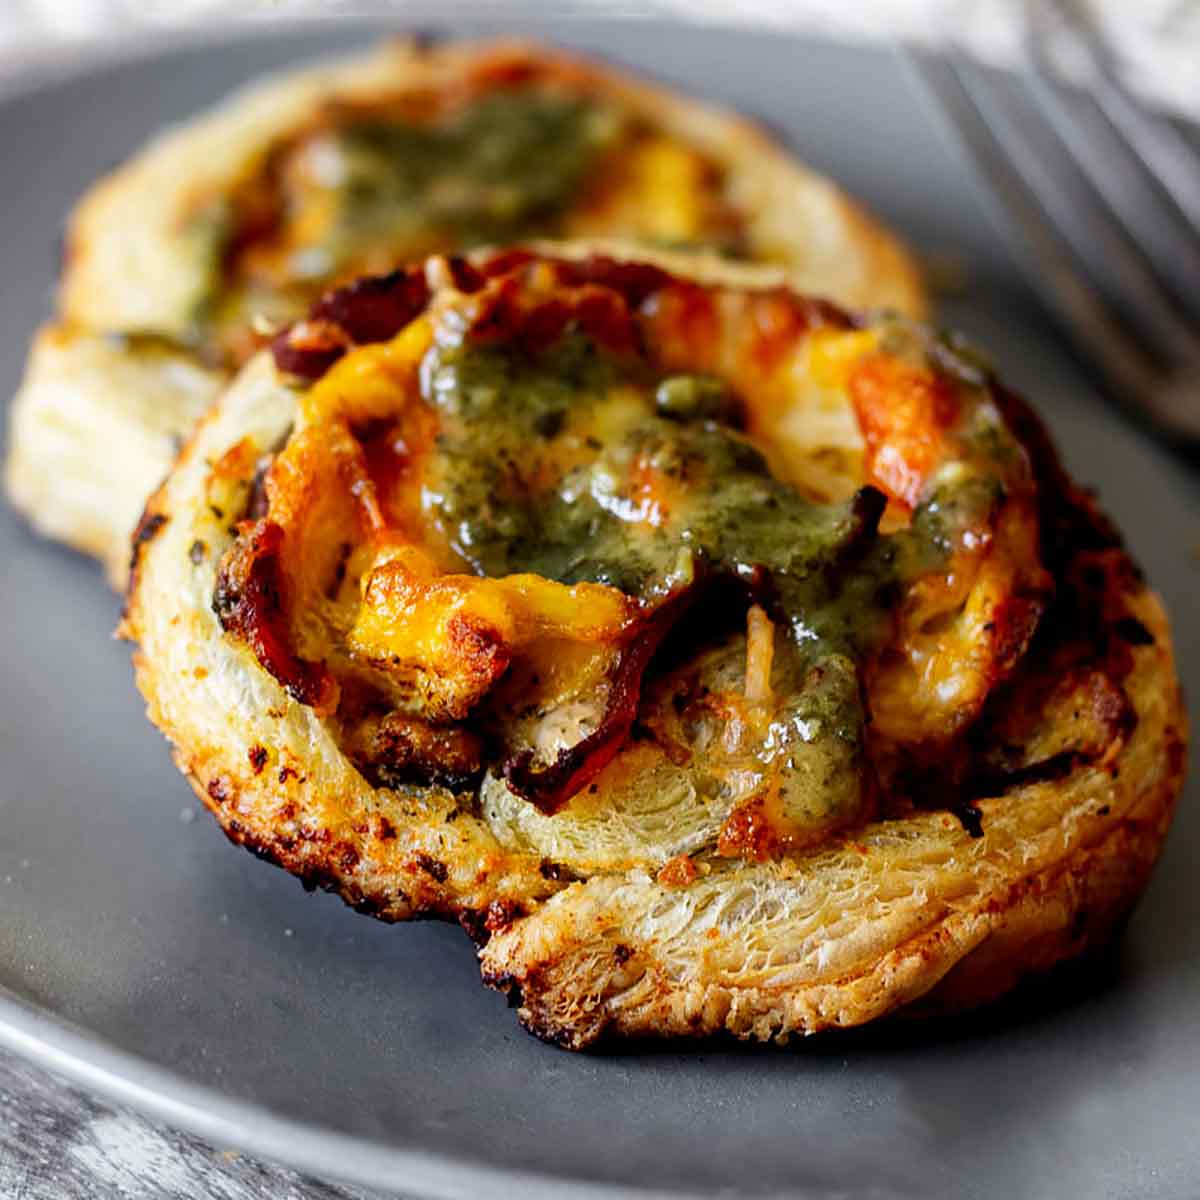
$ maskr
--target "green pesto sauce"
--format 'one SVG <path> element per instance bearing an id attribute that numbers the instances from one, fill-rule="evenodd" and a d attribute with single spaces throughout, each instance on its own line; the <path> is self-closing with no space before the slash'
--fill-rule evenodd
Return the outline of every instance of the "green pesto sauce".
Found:
<path id="1" fill-rule="evenodd" d="M 596 581 L 649 600 L 664 593 L 699 569 L 731 573 L 763 567 L 780 578 L 811 582 L 858 525 L 850 505 L 815 505 L 772 477 L 761 452 L 733 429 L 708 415 L 734 407 L 728 389 L 717 379 L 689 375 L 657 379 L 636 369 L 622 371 L 586 337 L 569 336 L 535 358 L 474 346 L 439 347 L 427 363 L 424 378 L 427 396 L 442 413 L 442 429 L 426 492 L 432 514 L 458 553 L 478 572 L 492 577 L 527 570 L 567 583 Z M 630 475 L 639 460 L 683 487 L 687 496 L 656 530 L 637 520 L 639 498 L 630 489 Z M 574 431 L 572 419 L 604 404 L 616 382 L 633 386 L 643 405 L 605 441 Z M 548 494 L 536 482 L 565 452 L 582 459 Z"/>
<path id="2" fill-rule="evenodd" d="M 379 119 L 359 122 L 342 129 L 335 141 L 341 168 L 337 182 L 339 209 L 326 249 L 334 260 L 350 256 L 362 247 L 434 231 L 453 238 L 457 246 L 504 242 L 536 233 L 552 235 L 556 218 L 574 199 L 601 152 L 613 145 L 621 132 L 621 121 L 612 110 L 577 96 L 529 89 L 489 93 L 443 123 L 420 125 Z"/>
<path id="3" fill-rule="evenodd" d="M 581 193 L 605 152 L 616 146 L 628 129 L 620 114 L 610 106 L 552 90 L 531 88 L 489 93 L 441 122 L 420 123 L 379 115 L 353 121 L 305 146 L 302 152 L 321 159 L 321 168 L 306 171 L 307 184 L 298 188 L 281 176 L 283 220 L 300 234 L 278 278 L 225 281 L 225 251 L 238 232 L 236 211 L 228 200 L 216 200 L 195 213 L 182 236 L 198 287 L 194 310 L 195 338 L 202 341 L 220 327 L 240 328 L 258 313 L 277 324 L 297 318 L 327 282 L 380 258 L 397 262 L 487 244 L 505 244 L 535 236 L 552 237 L 561 231 L 561 218 Z M 323 215 L 306 230 L 306 214 L 313 210 Z"/>
<path id="4" fill-rule="evenodd" d="M 814 503 L 773 477 L 761 452 L 735 428 L 738 403 L 722 380 L 700 375 L 655 376 L 643 365 L 620 362 L 574 333 L 537 355 L 443 338 L 423 363 L 422 392 L 440 415 L 441 429 L 427 479 L 424 502 L 428 515 L 472 570 L 489 577 L 528 571 L 567 583 L 588 581 L 606 584 L 650 602 L 705 574 L 758 578 L 776 621 L 782 620 L 791 637 L 777 641 L 775 675 L 790 682 L 781 728 L 818 729 L 843 759 L 860 752 L 865 721 L 857 667 L 886 634 L 900 587 L 944 562 L 966 531 L 977 526 L 1004 496 L 993 468 L 1014 450 L 1011 437 L 989 404 L 970 409 L 960 437 L 965 456 L 942 469 L 906 530 L 880 535 L 860 500 L 831 504 Z M 684 489 L 658 528 L 648 528 L 638 503 L 635 464 L 648 462 Z M 617 384 L 624 395 L 619 419 L 602 422 Z M 576 464 L 564 474 L 554 468 L 568 457 Z M 612 436 L 602 438 L 587 432 L 599 424 Z"/>
<path id="5" fill-rule="evenodd" d="M 916 511 L 911 529 L 884 537 L 867 528 L 856 500 L 827 505 L 811 501 L 773 476 L 762 452 L 736 428 L 740 405 L 723 380 L 696 374 L 657 376 L 640 363 L 619 362 L 582 335 L 572 333 L 536 355 L 459 340 L 439 341 L 422 365 L 422 392 L 440 415 L 441 429 L 427 478 L 425 501 L 428 513 L 458 554 L 478 573 L 493 577 L 527 570 L 564 582 L 598 581 L 649 601 L 701 572 L 743 576 L 766 572 L 800 643 L 830 639 L 858 649 L 869 638 L 862 614 L 891 604 L 888 585 L 932 566 L 996 495 L 994 483 L 972 474 L 941 487 Z M 633 475 L 640 463 L 679 487 L 657 529 L 647 524 Z M 605 438 L 592 432 L 619 385 L 623 399 L 619 418 L 607 421 Z M 576 463 L 548 491 L 544 483 L 565 459 Z"/>

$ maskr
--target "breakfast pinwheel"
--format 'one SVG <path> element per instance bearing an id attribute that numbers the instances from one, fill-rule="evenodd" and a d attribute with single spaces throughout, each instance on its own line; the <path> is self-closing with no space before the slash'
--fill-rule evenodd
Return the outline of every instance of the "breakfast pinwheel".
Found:
<path id="1" fill-rule="evenodd" d="M 530 1031 L 576 1049 L 603 1035 L 734 1035 L 765 1039 L 866 1022 L 900 1009 L 947 1011 L 994 998 L 1023 977 L 1103 942 L 1135 903 L 1154 863 L 1180 787 L 1186 738 L 1168 628 L 1160 605 L 1092 499 L 1065 475 L 1038 420 L 971 347 L 900 316 L 860 318 L 793 290 L 786 271 L 580 244 L 444 257 L 330 292 L 240 370 L 148 506 L 138 529 L 124 634 L 135 642 L 138 683 L 195 789 L 232 840 L 382 919 L 437 915 L 459 921 L 477 943 L 485 982 L 509 993 Z"/>

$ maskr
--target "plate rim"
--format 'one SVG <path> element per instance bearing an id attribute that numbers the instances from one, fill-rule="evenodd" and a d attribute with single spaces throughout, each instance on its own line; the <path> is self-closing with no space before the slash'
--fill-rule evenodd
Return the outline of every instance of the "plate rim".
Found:
<path id="1" fill-rule="evenodd" d="M 429 1200 L 455 1200 L 482 1195 L 525 1200 L 617 1200 L 685 1200 L 698 1192 L 633 1188 L 620 1184 L 580 1181 L 548 1173 L 464 1161 L 447 1154 L 398 1147 L 283 1116 L 262 1104 L 238 1099 L 118 1047 L 44 1010 L 0 985 L 0 1046 L 109 1100 L 200 1137 L 218 1147 L 230 1146 L 325 1180 L 333 1180 Z"/>

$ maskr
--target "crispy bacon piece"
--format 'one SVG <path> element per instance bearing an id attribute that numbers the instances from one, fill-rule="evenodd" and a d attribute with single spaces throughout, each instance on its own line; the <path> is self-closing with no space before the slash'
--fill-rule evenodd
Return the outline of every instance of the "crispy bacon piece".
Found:
<path id="1" fill-rule="evenodd" d="M 503 276 L 528 265 L 536 260 L 536 256 L 529 250 L 516 248 L 499 251 L 483 259 L 473 266 L 458 257 L 452 257 L 449 261 L 451 265 L 457 287 L 464 291 L 476 291 L 482 286 L 485 279 Z"/>
<path id="2" fill-rule="evenodd" d="M 502 766 L 502 773 L 510 789 L 547 815 L 553 815 L 607 766 L 626 743 L 635 720 L 640 699 L 642 676 L 662 641 L 695 601 L 698 585 L 694 584 L 662 603 L 640 627 L 621 652 L 612 682 L 606 710 L 599 726 L 590 734 L 573 745 L 560 751 L 554 762 L 545 766 L 534 766 L 532 750 L 525 750 L 509 758 Z"/>
<path id="3" fill-rule="evenodd" d="M 397 270 L 385 276 L 362 278 L 347 286 L 327 292 L 315 305 L 312 312 L 313 317 L 339 325 L 356 345 L 385 341 L 393 336 L 425 309 L 429 299 L 429 291 L 423 272 L 417 269 Z"/>
<path id="4" fill-rule="evenodd" d="M 320 378 L 351 346 L 382 342 L 394 336 L 424 310 L 430 293 L 420 270 L 400 270 L 387 275 L 362 278 L 347 286 L 327 292 L 313 307 L 308 318 L 289 327 L 273 339 L 272 350 L 277 367 L 282 371 L 312 381 Z"/>
<path id="5" fill-rule="evenodd" d="M 524 290 L 515 272 L 536 260 L 528 251 L 516 250 L 496 254 L 475 266 L 459 256 L 444 260 L 456 287 L 468 293 L 490 290 L 472 324 L 475 337 L 516 337 L 533 350 L 553 342 L 572 321 L 603 345 L 618 351 L 633 349 L 639 342 L 632 311 L 654 292 L 672 285 L 671 276 L 656 266 L 621 263 L 598 255 L 578 262 L 548 259 L 557 281 L 572 291 L 564 298 L 553 296 L 532 305 L 523 302 Z M 428 303 L 429 289 L 422 271 L 411 269 L 363 279 L 326 293 L 312 308 L 307 318 L 282 331 L 272 342 L 272 352 L 279 370 L 315 382 L 353 346 L 387 341 L 420 314 Z"/>
<path id="6" fill-rule="evenodd" d="M 281 332 L 272 340 L 271 349 L 277 368 L 285 373 L 309 380 L 320 378 L 345 352 L 349 343 L 344 331 L 338 326 L 325 321 L 309 319 L 298 322 Z"/>
<path id="7" fill-rule="evenodd" d="M 470 335 L 476 341 L 515 344 L 528 353 L 535 353 L 557 341 L 570 325 L 574 326 L 608 349 L 618 353 L 628 353 L 638 349 L 640 338 L 630 304 L 621 293 L 595 284 L 579 283 L 545 294 L 527 289 L 519 275 L 511 273 L 484 284 L 471 320 Z"/>
<path id="8" fill-rule="evenodd" d="M 443 260 L 456 288 L 471 294 L 493 288 L 472 324 L 475 336 L 516 336 L 534 349 L 552 342 L 571 321 L 606 347 L 620 351 L 633 349 L 641 342 L 634 316 L 652 297 L 664 311 L 649 320 L 666 331 L 675 326 L 692 354 L 708 349 L 715 332 L 711 297 L 699 286 L 678 281 L 662 268 L 644 263 L 628 263 L 597 255 L 578 260 L 539 258 L 524 249 L 503 251 L 471 263 L 458 255 Z M 312 382 L 321 377 L 351 346 L 386 341 L 422 312 L 430 296 L 423 271 L 411 269 L 363 279 L 324 294 L 306 318 L 280 333 L 271 344 L 278 369 Z M 794 297 L 781 290 L 759 296 L 762 353 L 775 353 L 780 340 L 816 326 L 854 328 L 855 321 L 829 302 Z M 532 305 L 520 303 L 524 290 L 518 273 L 533 263 L 552 272 L 554 282 L 569 292 Z M 693 317 L 679 324 L 685 308 Z"/>
<path id="9" fill-rule="evenodd" d="M 284 532 L 277 523 L 262 519 L 247 534 L 243 534 L 222 563 L 217 578 L 213 607 L 224 630 L 244 640 L 265 669 L 300 703 L 328 712 L 336 703 L 337 685 L 324 664 L 305 661 L 291 650 L 286 623 L 282 569 L 278 558 Z"/>
<path id="10" fill-rule="evenodd" d="M 618 293 L 633 307 L 639 306 L 652 294 L 671 286 L 677 286 L 677 282 L 667 271 L 651 264 L 623 262 L 601 255 L 596 255 L 576 260 L 558 260 L 558 271 L 563 282 L 569 285 L 594 284 Z"/>

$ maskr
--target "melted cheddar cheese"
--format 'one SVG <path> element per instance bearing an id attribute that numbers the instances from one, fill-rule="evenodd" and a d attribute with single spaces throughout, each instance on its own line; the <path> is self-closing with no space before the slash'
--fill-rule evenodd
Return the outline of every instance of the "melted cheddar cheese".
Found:
<path id="1" fill-rule="evenodd" d="M 778 292 L 703 287 L 652 269 L 509 254 L 469 264 L 432 259 L 423 273 L 378 281 L 356 295 L 366 304 L 396 303 L 396 333 L 367 345 L 333 337 L 328 313 L 353 314 L 354 290 L 314 316 L 323 338 L 300 326 L 277 345 L 279 362 L 316 379 L 301 395 L 298 425 L 265 476 L 265 515 L 246 523 L 222 566 L 216 600 L 223 622 L 297 698 L 326 714 L 369 779 L 465 788 L 494 811 L 526 808 L 515 825 L 534 846 L 572 827 L 608 828 L 618 860 L 663 862 L 687 852 L 767 858 L 869 816 L 884 784 L 942 757 L 1023 653 L 1047 594 L 1029 464 L 987 386 L 921 329 L 893 320 L 861 328 L 831 307 Z M 308 370 L 314 346 L 337 361 Z"/>

